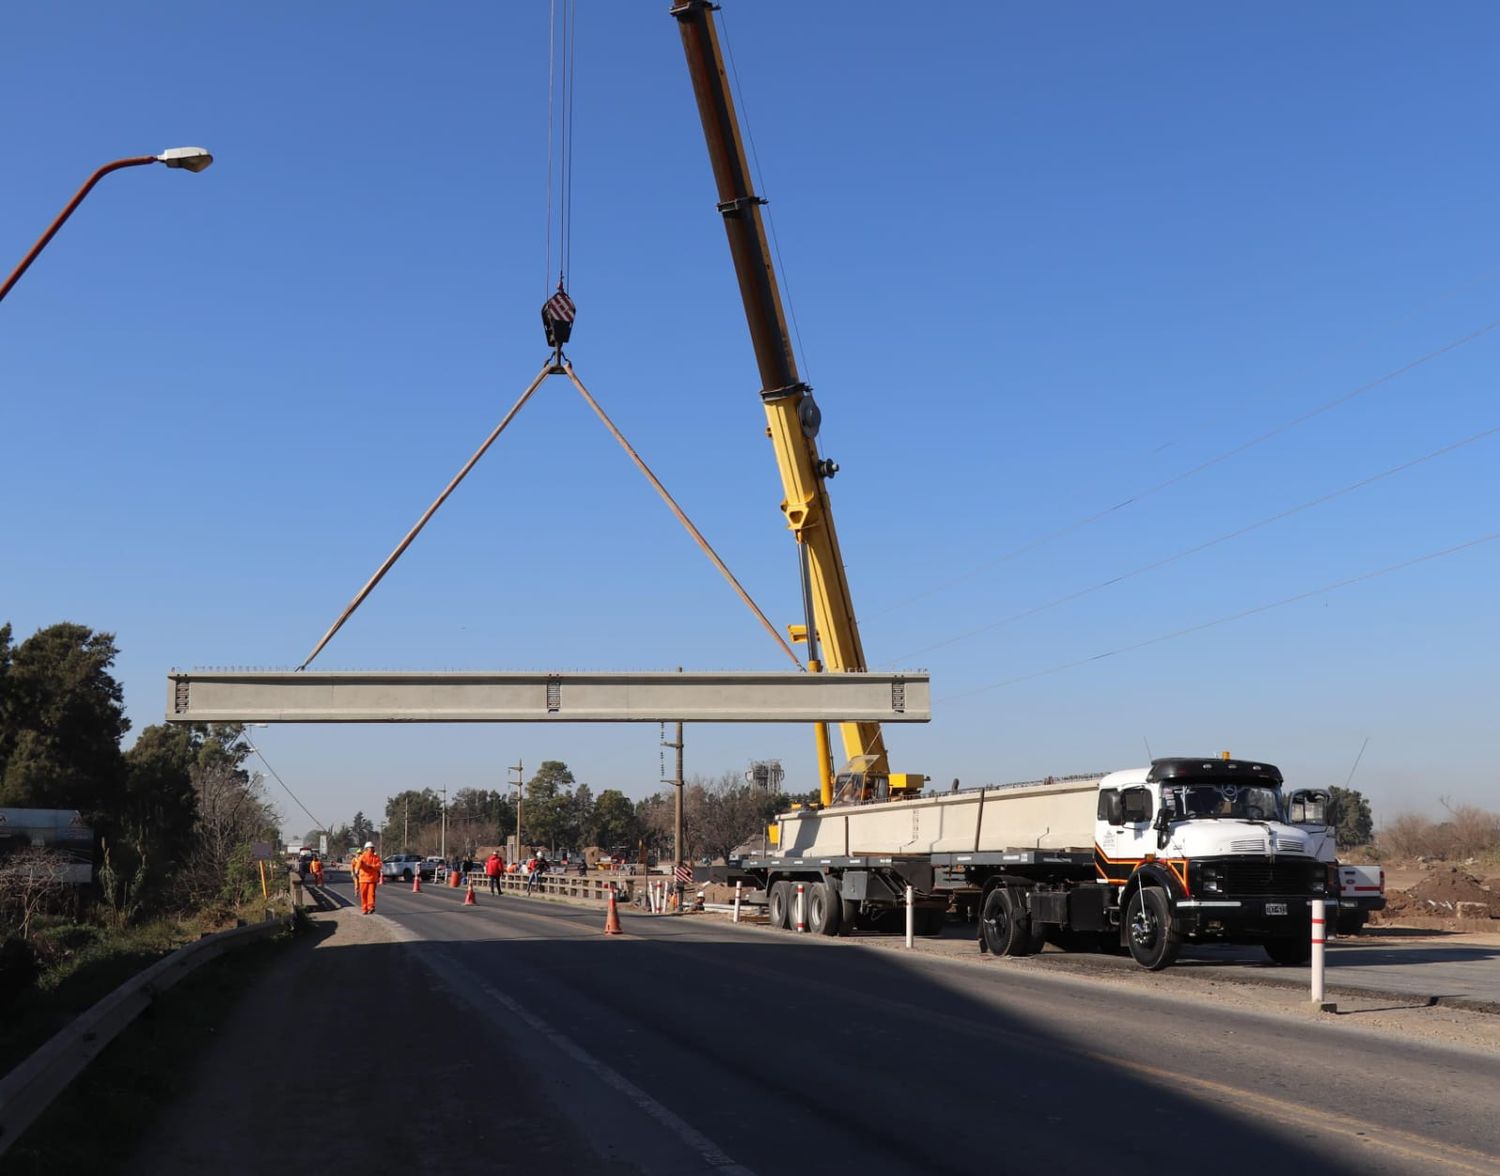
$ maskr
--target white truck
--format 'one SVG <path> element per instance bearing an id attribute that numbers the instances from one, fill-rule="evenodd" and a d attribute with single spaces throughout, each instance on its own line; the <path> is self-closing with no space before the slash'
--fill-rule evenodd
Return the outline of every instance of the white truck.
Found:
<path id="1" fill-rule="evenodd" d="M 980 949 L 1003 955 L 1029 955 L 1049 939 L 1071 949 L 1128 949 L 1139 965 L 1154 971 L 1172 964 L 1183 942 L 1259 943 L 1276 964 L 1304 964 L 1311 952 L 1311 901 L 1333 895 L 1332 863 L 1320 859 L 1316 839 L 1286 818 L 1280 771 L 1271 764 L 1229 759 L 1157 759 L 1147 768 L 868 803 L 793 810 L 778 817 L 775 854 L 741 859 L 718 872 L 726 881 L 745 880 L 765 890 L 772 924 L 791 926 L 800 883 L 806 924 L 811 931 L 834 936 L 855 927 L 904 927 L 905 890 L 913 887 L 917 932 L 937 934 L 951 905 L 978 915 Z M 839 778 L 839 794 L 857 796 L 864 790 L 855 765 Z"/>
<path id="2" fill-rule="evenodd" d="M 1317 857 L 1336 865 L 1330 902 L 1333 929 L 1340 935 L 1356 935 L 1366 924 L 1371 912 L 1382 910 L 1386 907 L 1385 873 L 1382 867 L 1338 862 L 1332 800 L 1329 791 L 1310 789 L 1293 792 L 1287 799 L 1288 817 L 1293 824 L 1307 831 L 1310 845 Z"/>

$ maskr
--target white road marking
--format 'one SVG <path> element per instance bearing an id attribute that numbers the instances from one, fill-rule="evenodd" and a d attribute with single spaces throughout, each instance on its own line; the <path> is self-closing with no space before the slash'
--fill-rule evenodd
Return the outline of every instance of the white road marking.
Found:
<path id="1" fill-rule="evenodd" d="M 673 1134 L 686 1146 L 699 1154 L 705 1163 L 728 1176 L 755 1176 L 753 1170 L 737 1163 L 709 1138 L 607 1064 L 595 1057 L 569 1037 L 510 997 L 479 978 L 460 962 L 455 962 L 481 992 L 619 1093 Z M 396 940 L 405 943 L 425 942 L 422 937 L 385 916 L 378 915 Z M 444 982 L 450 980 L 429 953 L 416 953 L 416 958 Z"/>

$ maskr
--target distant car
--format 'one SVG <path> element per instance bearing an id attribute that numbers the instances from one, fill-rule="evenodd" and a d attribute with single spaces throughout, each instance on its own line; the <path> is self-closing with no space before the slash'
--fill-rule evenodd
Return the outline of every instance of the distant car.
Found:
<path id="1" fill-rule="evenodd" d="M 383 859 L 382 873 L 386 879 L 398 878 L 409 883 L 415 876 L 419 876 L 424 880 L 431 880 L 434 875 L 434 864 L 417 854 L 397 854 Z"/>

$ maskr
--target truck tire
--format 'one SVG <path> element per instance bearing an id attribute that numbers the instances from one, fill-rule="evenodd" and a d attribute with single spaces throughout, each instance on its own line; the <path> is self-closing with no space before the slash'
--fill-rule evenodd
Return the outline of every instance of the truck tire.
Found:
<path id="1" fill-rule="evenodd" d="M 842 903 L 836 886 L 828 879 L 809 886 L 805 896 L 807 904 L 807 922 L 810 933 L 834 936 L 839 932 Z"/>
<path id="2" fill-rule="evenodd" d="M 1310 933 L 1308 937 L 1296 937 L 1267 940 L 1263 945 L 1268 956 L 1275 965 L 1282 966 L 1298 966 L 1307 964 L 1312 954 Z"/>
<path id="3" fill-rule="evenodd" d="M 1132 896 L 1127 907 L 1126 920 L 1130 953 L 1138 965 L 1150 971 L 1163 970 L 1176 959 L 1181 945 L 1180 934 L 1173 928 L 1170 906 L 1164 893 L 1159 887 L 1141 886 Z"/>
<path id="4" fill-rule="evenodd" d="M 996 887 L 985 897 L 981 917 L 981 927 L 985 942 L 991 953 L 996 955 L 1023 956 L 1029 954 L 1033 948 L 1028 918 L 1014 894 L 1003 887 Z"/>
<path id="5" fill-rule="evenodd" d="M 791 884 L 785 881 L 778 881 L 772 884 L 769 894 L 768 910 L 771 927 L 785 929 L 790 926 L 792 902 Z"/>

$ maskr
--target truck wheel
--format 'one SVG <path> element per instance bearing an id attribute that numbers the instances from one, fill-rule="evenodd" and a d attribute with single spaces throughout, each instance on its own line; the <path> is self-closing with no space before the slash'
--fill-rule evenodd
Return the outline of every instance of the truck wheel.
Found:
<path id="1" fill-rule="evenodd" d="M 841 912 L 841 900 L 835 887 L 829 880 L 811 884 L 806 893 L 808 926 L 811 933 L 831 936 L 838 935 Z"/>
<path id="2" fill-rule="evenodd" d="M 1029 930 L 1029 918 L 1024 914 L 1016 897 L 1003 887 L 997 887 L 985 898 L 981 918 L 982 933 L 989 950 L 996 955 L 1022 956 L 1030 953 L 1032 945 Z"/>
<path id="3" fill-rule="evenodd" d="M 771 927 L 786 929 L 789 925 L 789 918 L 791 911 L 791 891 L 790 884 L 784 881 L 777 881 L 771 885 L 768 907 Z"/>
<path id="4" fill-rule="evenodd" d="M 1262 945 L 1272 962 L 1279 966 L 1297 966 L 1306 964 L 1310 959 L 1312 952 L 1310 936 L 1304 938 L 1297 937 L 1269 940 Z"/>
<path id="5" fill-rule="evenodd" d="M 1169 904 L 1159 887 L 1141 887 L 1135 892 L 1128 905 L 1126 917 L 1131 955 L 1140 966 L 1152 971 L 1160 970 L 1170 965 L 1176 958 L 1181 946 L 1180 935 L 1173 929 Z"/>

